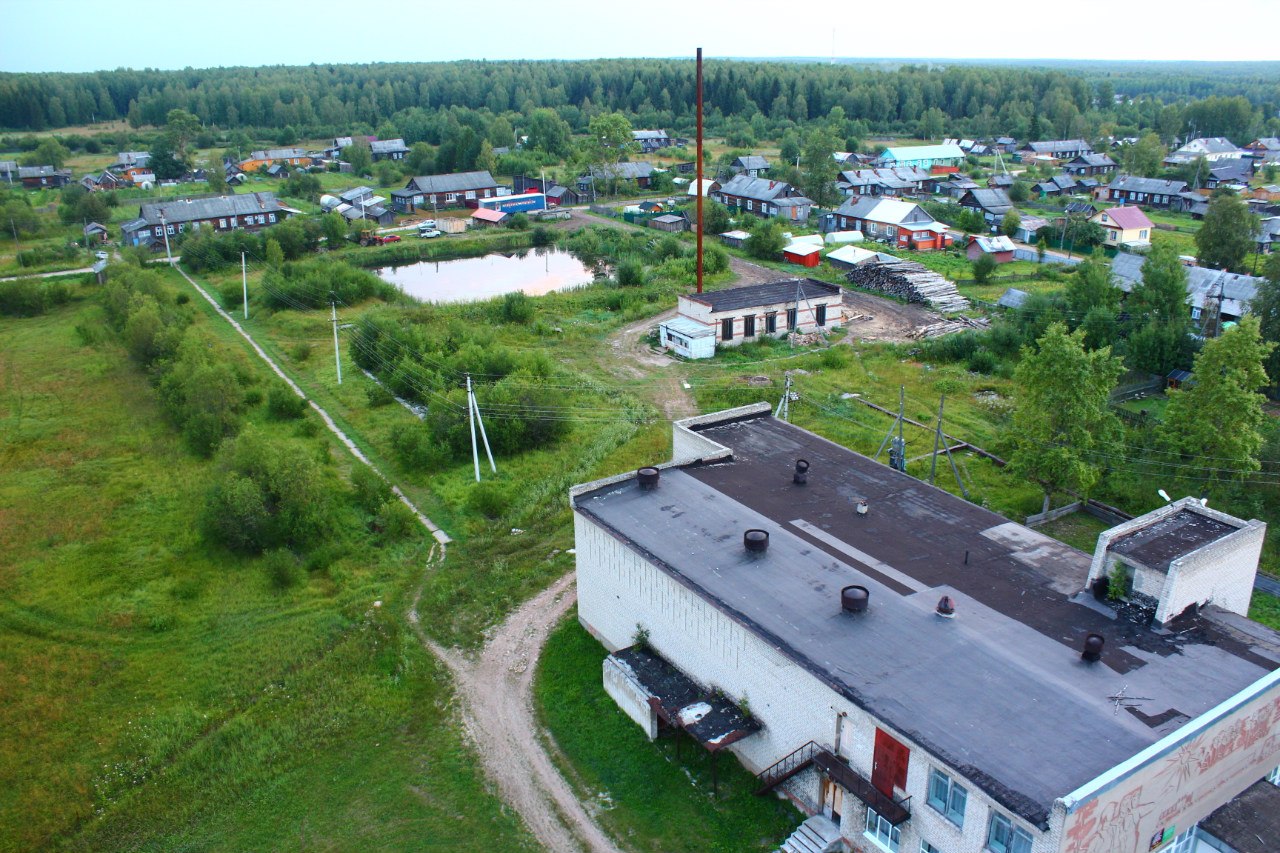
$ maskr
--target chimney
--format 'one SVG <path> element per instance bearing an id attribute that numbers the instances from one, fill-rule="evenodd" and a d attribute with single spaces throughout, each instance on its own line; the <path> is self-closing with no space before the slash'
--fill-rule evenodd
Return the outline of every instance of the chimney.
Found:
<path id="1" fill-rule="evenodd" d="M 869 591 L 865 586 L 857 585 L 849 585 L 841 589 L 841 607 L 843 612 L 860 613 L 868 610 L 869 600 Z"/>
<path id="2" fill-rule="evenodd" d="M 795 464 L 795 468 L 793 476 L 793 483 L 797 485 L 805 485 L 807 482 L 807 473 L 810 467 L 808 461 L 803 459 L 798 459 Z"/>
<path id="3" fill-rule="evenodd" d="M 936 613 L 939 617 L 950 619 L 955 618 L 956 613 L 955 602 L 950 596 L 943 595 L 939 601 L 936 608 Z"/>
<path id="4" fill-rule="evenodd" d="M 767 551 L 769 542 L 769 535 L 767 531 L 760 529 L 747 529 L 743 535 L 743 542 L 745 550 L 749 553 L 756 556 L 762 555 Z"/>
<path id="5" fill-rule="evenodd" d="M 1095 633 L 1089 633 L 1086 638 L 1081 656 L 1084 661 L 1092 663 L 1100 660 L 1105 643 L 1105 639 L 1102 635 Z"/>
<path id="6" fill-rule="evenodd" d="M 659 482 L 660 476 L 660 470 L 655 467 L 643 467 L 637 470 L 637 479 L 639 487 L 643 490 L 650 491 L 656 488 Z"/>

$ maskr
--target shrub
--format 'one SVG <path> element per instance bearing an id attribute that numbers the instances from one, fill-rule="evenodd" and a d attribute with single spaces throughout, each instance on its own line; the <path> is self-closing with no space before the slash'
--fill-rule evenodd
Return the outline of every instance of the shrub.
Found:
<path id="1" fill-rule="evenodd" d="M 292 359 L 298 362 L 304 362 L 309 358 L 312 352 L 312 343 L 305 341 L 301 341 L 294 344 L 290 350 L 290 355 Z"/>
<path id="2" fill-rule="evenodd" d="M 642 286 L 645 282 L 645 275 L 643 266 L 640 261 L 633 258 L 628 258 L 619 264 L 617 270 L 617 282 L 623 286 Z"/>
<path id="3" fill-rule="evenodd" d="M 384 503 L 395 498 L 388 483 L 367 465 L 356 465 L 352 472 L 351 478 L 352 494 L 354 502 L 369 515 L 374 515 Z"/>
<path id="4" fill-rule="evenodd" d="M 984 284 L 988 283 L 998 264 L 994 257 L 991 254 L 983 252 L 977 259 L 973 261 L 972 270 L 974 281 L 978 284 Z"/>
<path id="5" fill-rule="evenodd" d="M 411 510 L 399 500 L 393 498 L 386 501 L 379 507 L 375 517 L 375 526 L 381 534 L 384 541 L 396 541 L 407 537 L 418 526 L 418 521 Z"/>
<path id="6" fill-rule="evenodd" d="M 381 385 L 375 383 L 369 385 L 366 390 L 366 395 L 368 404 L 371 408 L 375 408 L 388 405 L 394 401 L 394 396 Z"/>
<path id="7" fill-rule="evenodd" d="M 451 455 L 447 447 L 433 439 L 428 430 L 419 425 L 400 425 L 393 430 L 391 436 L 392 449 L 401 465 L 410 470 L 419 472 L 436 470 L 448 464 Z"/>
<path id="8" fill-rule="evenodd" d="M 276 589 L 283 590 L 295 586 L 304 579 L 304 570 L 297 556 L 287 549 L 279 548 L 271 551 L 266 554 L 263 564 L 269 578 Z"/>
<path id="9" fill-rule="evenodd" d="M 525 324 L 532 320 L 534 313 L 534 306 L 531 300 L 521 291 L 514 291 L 503 295 L 499 312 L 503 322 Z"/>
<path id="10" fill-rule="evenodd" d="M 508 509 L 512 501 L 510 490 L 505 484 L 489 481 L 476 484 L 467 497 L 467 505 L 469 509 L 491 519 L 500 518 Z"/>
<path id="11" fill-rule="evenodd" d="M 986 374 L 992 373 L 998 365 L 998 361 L 994 353 L 984 347 L 975 350 L 970 356 L 967 363 L 968 369 L 974 372 Z"/>
<path id="12" fill-rule="evenodd" d="M 274 383 L 267 392 L 267 410 L 269 415 L 276 420 L 295 420 L 303 416 L 307 407 L 307 403 L 305 399 L 299 396 L 290 388 L 280 383 Z"/>
<path id="13" fill-rule="evenodd" d="M 555 242 L 555 233 L 551 228 L 545 225 L 537 225 L 532 230 L 531 234 L 532 244 L 537 247 L 548 246 Z"/>

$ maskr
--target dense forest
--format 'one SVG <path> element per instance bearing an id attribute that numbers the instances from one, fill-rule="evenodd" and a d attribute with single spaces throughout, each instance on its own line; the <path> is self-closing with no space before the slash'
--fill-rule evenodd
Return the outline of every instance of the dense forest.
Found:
<path id="1" fill-rule="evenodd" d="M 299 136 L 321 136 L 389 125 L 408 142 L 440 142 L 434 120 L 443 110 L 469 110 L 494 117 L 507 115 L 519 131 L 519 119 L 539 108 L 553 109 L 576 132 L 602 111 L 620 111 L 633 117 L 633 124 L 692 132 L 695 64 L 687 60 L 600 60 L 573 62 L 471 62 L 161 70 L 118 70 L 79 74 L 0 74 L 0 127 L 24 132 L 124 118 L 134 127 L 164 124 L 170 109 L 186 109 L 207 126 L 228 129 L 294 128 Z M 1280 133 L 1280 63 L 1202 63 L 1189 66 L 1166 63 L 1068 63 L 1056 68 L 1021 65 L 931 64 L 876 65 L 716 60 L 706 65 L 705 88 L 708 129 L 714 134 L 773 139 L 788 127 L 836 114 L 865 133 L 879 132 L 983 136 L 1070 137 L 1155 131 L 1167 140 L 1189 132 L 1246 142 L 1251 135 Z"/>

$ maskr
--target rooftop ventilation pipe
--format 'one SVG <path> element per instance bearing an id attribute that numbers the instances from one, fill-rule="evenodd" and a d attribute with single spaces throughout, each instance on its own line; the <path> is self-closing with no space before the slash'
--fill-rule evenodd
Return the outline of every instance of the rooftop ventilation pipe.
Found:
<path id="1" fill-rule="evenodd" d="M 849 585 L 841 589 L 841 605 L 842 611 L 852 613 L 860 613 L 867 610 L 869 603 L 869 591 L 865 586 L 857 585 Z"/>
<path id="2" fill-rule="evenodd" d="M 807 482 L 807 473 L 810 466 L 806 459 L 798 459 L 795 464 L 795 468 L 793 476 L 793 483 L 797 485 L 805 485 Z"/>
<path id="3" fill-rule="evenodd" d="M 657 487 L 660 477 L 660 472 L 658 468 L 654 467 L 642 467 L 637 470 L 637 479 L 639 486 L 642 490 L 650 491 Z"/>
<path id="4" fill-rule="evenodd" d="M 1105 643 L 1104 637 L 1096 633 L 1089 633 L 1086 638 L 1081 656 L 1083 660 L 1091 663 L 1100 660 Z"/>
<path id="5" fill-rule="evenodd" d="M 769 542 L 769 535 L 767 531 L 760 529 L 747 529 L 743 535 L 743 542 L 745 550 L 749 553 L 755 555 L 760 555 L 767 551 Z"/>
<path id="6" fill-rule="evenodd" d="M 943 595 L 939 601 L 936 608 L 936 612 L 938 616 L 949 619 L 955 618 L 956 613 L 955 602 L 950 596 Z"/>

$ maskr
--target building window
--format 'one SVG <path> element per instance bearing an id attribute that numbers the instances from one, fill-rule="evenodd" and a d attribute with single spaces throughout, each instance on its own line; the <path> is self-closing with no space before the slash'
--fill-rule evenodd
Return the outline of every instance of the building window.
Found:
<path id="1" fill-rule="evenodd" d="M 1165 853 L 1192 853 L 1198 848 L 1197 839 L 1199 835 L 1197 826 L 1193 826 L 1176 837 Z"/>
<path id="2" fill-rule="evenodd" d="M 777 312 L 770 312 L 765 315 L 765 332 L 768 334 L 776 334 L 777 330 Z"/>
<path id="3" fill-rule="evenodd" d="M 1139 233 L 1139 238 L 1144 240 L 1148 238 L 1148 230 L 1142 229 Z"/>
<path id="4" fill-rule="evenodd" d="M 445 193 L 445 203 L 447 204 L 456 202 L 457 198 L 457 193 Z"/>
<path id="5" fill-rule="evenodd" d="M 220 229 L 224 229 L 227 227 L 225 218 L 221 218 L 218 222 L 218 226 Z"/>
<path id="6" fill-rule="evenodd" d="M 826 312 L 827 306 L 824 304 L 815 305 L 815 322 L 817 326 L 821 327 L 826 325 Z"/>
<path id="7" fill-rule="evenodd" d="M 732 340 L 734 336 L 734 318 L 724 318 L 721 322 L 721 336 L 722 340 Z"/>
<path id="8" fill-rule="evenodd" d="M 920 845 L 920 853 L 941 853 L 941 851 L 927 841 L 921 840 Z"/>
<path id="9" fill-rule="evenodd" d="M 270 214 L 269 215 L 269 221 L 273 223 L 276 222 L 276 216 L 274 213 Z"/>
<path id="10" fill-rule="evenodd" d="M 900 846 L 900 830 L 868 806 L 865 835 L 883 849 L 898 853 Z"/>
<path id="11" fill-rule="evenodd" d="M 756 322 L 756 317 L 753 315 L 743 317 L 743 337 L 746 338 L 754 337 L 756 334 L 755 328 Z"/>
<path id="12" fill-rule="evenodd" d="M 989 824 L 987 844 L 987 849 L 996 853 L 1031 853 L 1032 845 L 1032 839 L 1029 833 L 1022 829 L 1013 825 L 1009 818 L 997 812 L 992 812 Z"/>
<path id="13" fill-rule="evenodd" d="M 965 808 L 967 800 L 967 790 L 938 769 L 932 769 L 930 775 L 927 803 L 958 827 L 963 826 Z"/>
<path id="14" fill-rule="evenodd" d="M 788 308 L 786 311 L 787 330 L 795 330 L 798 325 L 798 308 Z"/>
<path id="15" fill-rule="evenodd" d="M 748 211 L 754 211 L 754 200 L 746 200 L 745 206 Z"/>
<path id="16" fill-rule="evenodd" d="M 1280 765 L 1278 767 L 1272 770 L 1266 777 L 1267 781 L 1280 787 Z"/>

